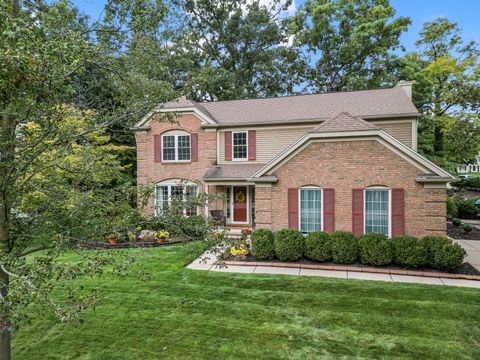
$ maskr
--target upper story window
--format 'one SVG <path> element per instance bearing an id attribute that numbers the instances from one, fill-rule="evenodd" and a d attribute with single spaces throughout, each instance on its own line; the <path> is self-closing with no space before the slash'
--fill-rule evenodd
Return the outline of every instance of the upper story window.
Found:
<path id="1" fill-rule="evenodd" d="M 364 217 L 365 221 L 365 233 L 382 233 L 390 237 L 390 197 L 390 190 L 386 188 L 369 188 L 365 190 L 365 205 L 364 203 L 365 215 Z"/>
<path id="2" fill-rule="evenodd" d="M 191 141 L 190 136 L 187 132 L 179 131 L 170 131 L 162 135 L 162 161 L 168 162 L 183 161 L 191 161 L 191 152 L 190 145 Z"/>
<path id="3" fill-rule="evenodd" d="M 322 218 L 322 210 L 323 206 L 322 197 L 322 189 L 315 187 L 304 187 L 299 189 L 299 219 L 300 231 L 303 233 L 308 233 L 316 231 L 320 231 L 323 229 Z"/>
<path id="4" fill-rule="evenodd" d="M 248 132 L 246 131 L 243 131 L 239 132 L 233 132 L 232 136 L 233 136 L 232 150 L 233 156 L 232 155 L 233 160 L 247 160 L 248 158 Z"/>

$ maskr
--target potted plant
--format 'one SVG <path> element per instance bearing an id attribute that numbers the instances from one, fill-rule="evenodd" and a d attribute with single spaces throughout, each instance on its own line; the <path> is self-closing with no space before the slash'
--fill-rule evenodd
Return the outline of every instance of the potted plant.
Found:
<path id="1" fill-rule="evenodd" d="M 160 230 L 155 233 L 155 239 L 158 243 L 162 243 L 167 242 L 169 237 L 170 237 L 170 233 L 166 230 Z"/>
<path id="2" fill-rule="evenodd" d="M 109 245 L 113 245 L 117 244 L 119 237 L 120 236 L 116 233 L 112 233 L 107 236 L 107 240 L 109 244 Z"/>

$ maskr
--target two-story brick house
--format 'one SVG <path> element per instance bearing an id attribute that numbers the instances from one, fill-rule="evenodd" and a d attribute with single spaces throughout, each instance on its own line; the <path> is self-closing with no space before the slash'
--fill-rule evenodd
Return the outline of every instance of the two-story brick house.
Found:
<path id="1" fill-rule="evenodd" d="M 138 184 L 155 186 L 155 195 L 144 210 L 148 214 L 154 215 L 167 205 L 174 194 L 185 197 L 201 192 L 226 193 L 225 200 L 216 201 L 201 209 L 192 209 L 184 214 L 199 213 L 208 216 L 211 209 L 223 209 L 229 226 L 267 228 L 275 230 L 288 227 L 298 229 L 305 233 L 317 230 L 347 230 L 359 235 L 365 232 L 383 232 L 390 236 L 405 234 L 420 236 L 427 234 L 445 235 L 446 226 L 446 183 L 452 180 L 452 176 L 417 153 L 417 118 L 419 114 L 411 100 L 412 82 L 401 82 L 397 86 L 387 89 L 199 103 L 182 98 L 155 109 L 135 126 L 137 147 Z M 176 113 L 175 122 L 159 121 L 159 114 Z"/>

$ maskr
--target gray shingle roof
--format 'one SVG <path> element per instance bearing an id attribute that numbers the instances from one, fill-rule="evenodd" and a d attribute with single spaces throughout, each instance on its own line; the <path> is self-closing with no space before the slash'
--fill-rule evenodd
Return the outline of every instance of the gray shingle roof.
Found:
<path id="1" fill-rule="evenodd" d="M 376 126 L 358 117 L 353 116 L 347 112 L 341 112 L 332 118 L 326 121 L 312 129 L 311 132 L 315 133 L 326 132 L 352 131 L 365 130 L 377 129 Z"/>
<path id="2" fill-rule="evenodd" d="M 312 120 L 326 120 L 342 112 L 347 112 L 356 117 L 371 118 L 389 116 L 418 115 L 417 110 L 409 97 L 401 87 L 397 86 L 392 88 L 371 90 L 304 95 L 240 100 L 208 102 L 200 103 L 184 99 L 178 101 L 165 104 L 164 109 L 172 109 L 193 106 L 207 115 L 220 125 L 226 125 L 261 124 L 298 122 Z"/>
<path id="3" fill-rule="evenodd" d="M 266 164 L 224 164 L 220 165 L 215 165 L 208 169 L 202 179 L 208 180 L 219 179 L 247 179 L 263 167 Z"/>

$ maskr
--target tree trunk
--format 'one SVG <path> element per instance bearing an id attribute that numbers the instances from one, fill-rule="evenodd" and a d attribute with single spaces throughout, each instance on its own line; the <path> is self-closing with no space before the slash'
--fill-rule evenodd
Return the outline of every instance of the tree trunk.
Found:
<path id="1" fill-rule="evenodd" d="M 443 157 L 444 153 L 444 137 L 443 130 L 441 125 L 436 123 L 434 126 L 434 149 L 435 155 L 442 157 Z"/>
<path id="2" fill-rule="evenodd" d="M 8 313 L 8 309 L 2 306 L 0 316 L 0 360 L 11 360 L 11 335 L 9 319 Z M 4 272 L 0 270 L 0 292 L 3 298 L 7 297 L 8 293 L 9 283 L 9 276 Z"/>
<path id="3" fill-rule="evenodd" d="M 0 208 L 0 260 L 10 253 L 12 249 L 9 228 L 10 204 L 9 197 L 8 182 L 7 178 L 9 167 L 13 166 L 14 154 L 15 119 L 11 116 L 7 114 L 0 114 Z M 11 360 L 11 331 L 9 314 L 9 310 L 4 301 L 4 305 L 0 309 L 0 360 Z M 0 268 L 0 293 L 3 299 L 8 298 L 9 286 L 9 275 Z M 5 266 L 3 261 L 1 265 Z"/>

